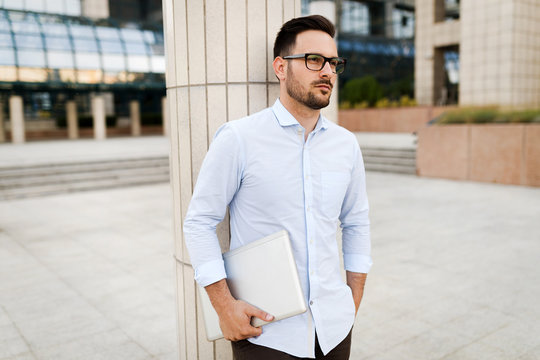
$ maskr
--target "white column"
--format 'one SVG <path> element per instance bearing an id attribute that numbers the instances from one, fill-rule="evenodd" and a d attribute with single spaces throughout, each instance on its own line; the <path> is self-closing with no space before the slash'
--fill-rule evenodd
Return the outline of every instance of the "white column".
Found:
<path id="1" fill-rule="evenodd" d="M 109 0 L 81 0 L 81 7 L 82 15 L 88 17 L 98 19 L 109 18 Z"/>
<path id="2" fill-rule="evenodd" d="M 309 5 L 309 11 L 310 15 L 322 15 L 335 24 L 336 20 L 336 10 L 334 1 L 326 0 L 320 0 L 318 1 L 312 1 Z M 329 105 L 321 110 L 321 113 L 329 120 L 335 123 L 339 122 L 338 121 L 338 107 L 339 101 L 338 96 L 339 78 L 337 78 L 333 89 L 332 94 Z M 335 38 L 337 43 L 337 24 L 336 27 L 336 34 Z"/>
<path id="3" fill-rule="evenodd" d="M 177 286 L 179 359 L 232 359 L 230 344 L 224 340 L 209 343 L 205 337 L 203 320 L 199 310 L 193 269 L 184 244 L 181 230 L 182 224 L 192 193 L 192 189 L 212 137 L 221 124 L 260 110 L 274 103 L 279 93 L 279 85 L 271 67 L 273 43 L 278 30 L 285 21 L 301 15 L 300 0 L 269 1 L 265 0 L 163 0 L 163 6 L 167 61 L 167 103 L 170 120 L 171 165 Z M 228 248 L 228 222 L 224 221 L 218 228 L 218 235 L 224 251 Z"/>
<path id="4" fill-rule="evenodd" d="M 138 101 L 137 100 L 133 100 L 131 101 L 130 102 L 130 108 L 131 130 L 131 135 L 134 136 L 140 136 L 141 134 L 141 128 L 140 109 L 140 105 Z"/>
<path id="5" fill-rule="evenodd" d="M 105 103 L 103 97 L 99 96 L 95 96 L 92 100 L 92 110 L 93 120 L 94 138 L 97 140 L 102 140 L 106 138 L 106 124 L 105 107 Z"/>
<path id="6" fill-rule="evenodd" d="M 0 101 L 0 143 L 6 142 L 5 141 L 5 134 L 4 119 L 3 106 L 3 102 Z"/>
<path id="7" fill-rule="evenodd" d="M 78 139 L 79 137 L 78 120 L 78 116 L 77 111 L 76 102 L 72 100 L 66 102 L 66 114 L 68 134 L 68 139 Z"/>
<path id="8" fill-rule="evenodd" d="M 14 144 L 25 143 L 25 127 L 24 120 L 23 101 L 21 96 L 11 96 L 9 100 L 10 106 L 10 114 L 11 136 L 12 141 Z"/>
<path id="9" fill-rule="evenodd" d="M 163 135 L 167 137 L 169 137 L 170 131 L 170 124 L 168 110 L 167 104 L 167 100 L 166 96 L 162 98 L 162 119 Z"/>

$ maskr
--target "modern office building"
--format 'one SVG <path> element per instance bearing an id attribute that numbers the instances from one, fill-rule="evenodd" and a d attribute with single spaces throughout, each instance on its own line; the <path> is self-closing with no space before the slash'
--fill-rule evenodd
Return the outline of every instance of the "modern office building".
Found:
<path id="1" fill-rule="evenodd" d="M 162 98 L 165 94 L 165 65 L 161 0 L 124 0 L 120 1 L 96 0 L 0 0 L 0 118 L 8 119 L 12 114 L 11 107 L 22 100 L 24 132 L 28 135 L 66 136 L 59 128 L 64 128 L 66 123 L 66 102 L 75 101 L 80 127 L 91 126 L 92 98 L 102 97 L 111 132 L 124 128 L 129 129 L 130 115 L 133 111 L 133 100 L 138 103 L 138 112 L 143 124 L 150 123 L 161 125 Z"/>
<path id="2" fill-rule="evenodd" d="M 411 97 L 413 94 L 414 52 L 414 31 L 415 27 L 414 8 L 414 0 L 342 0 L 336 2 L 338 34 L 338 46 L 340 54 L 348 59 L 347 71 L 339 78 L 342 86 L 349 80 L 369 75 L 374 76 L 383 85 L 388 87 L 401 81 L 409 84 Z"/>
<path id="3" fill-rule="evenodd" d="M 416 0 L 415 75 L 415 97 L 420 104 L 446 104 L 453 99 L 463 106 L 482 106 L 499 105 L 509 107 L 534 108 L 540 107 L 540 0 Z M 445 60 L 455 59 L 454 71 L 450 75 L 445 69 Z"/>

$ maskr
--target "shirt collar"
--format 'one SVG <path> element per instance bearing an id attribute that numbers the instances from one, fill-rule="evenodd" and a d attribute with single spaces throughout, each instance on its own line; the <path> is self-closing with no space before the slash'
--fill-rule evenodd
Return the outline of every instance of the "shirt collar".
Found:
<path id="1" fill-rule="evenodd" d="M 273 105 L 272 110 L 278 121 L 281 126 L 283 127 L 295 125 L 300 125 L 298 121 L 294 117 L 283 105 L 278 98 Z M 319 131 L 318 130 L 322 129 L 326 130 L 328 127 L 328 120 L 320 114 L 316 125 L 313 132 Z"/>

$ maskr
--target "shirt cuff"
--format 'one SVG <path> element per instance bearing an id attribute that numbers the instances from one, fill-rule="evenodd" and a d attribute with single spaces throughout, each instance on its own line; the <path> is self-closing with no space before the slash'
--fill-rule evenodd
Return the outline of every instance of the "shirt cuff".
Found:
<path id="1" fill-rule="evenodd" d="M 371 256 L 367 255 L 359 254 L 344 254 L 344 267 L 346 271 L 354 272 L 359 273 L 368 273 L 370 270 L 373 262 Z"/>
<path id="2" fill-rule="evenodd" d="M 200 286 L 205 287 L 227 277 L 225 271 L 223 259 L 218 259 L 201 264 L 195 269 L 195 273 L 194 275 L 195 279 Z"/>

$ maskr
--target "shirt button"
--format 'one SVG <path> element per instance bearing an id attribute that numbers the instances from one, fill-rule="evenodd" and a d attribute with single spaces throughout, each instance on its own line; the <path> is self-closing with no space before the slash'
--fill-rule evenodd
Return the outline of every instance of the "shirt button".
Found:
<path id="1" fill-rule="evenodd" d="M 310 244 L 313 244 L 313 239 L 310 239 Z"/>
<path id="2" fill-rule="evenodd" d="M 310 301 L 310 305 L 313 305 L 313 301 Z"/>
<path id="3" fill-rule="evenodd" d="M 310 207 L 308 205 L 307 209 L 308 213 L 310 211 Z"/>

